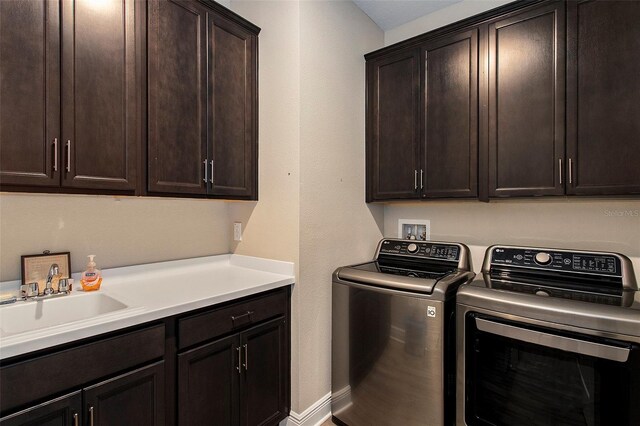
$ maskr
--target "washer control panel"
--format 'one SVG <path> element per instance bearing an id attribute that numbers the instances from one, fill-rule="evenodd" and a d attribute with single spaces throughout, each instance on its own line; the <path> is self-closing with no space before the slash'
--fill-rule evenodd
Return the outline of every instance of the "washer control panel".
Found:
<path id="1" fill-rule="evenodd" d="M 452 261 L 458 261 L 460 257 L 460 247 L 454 244 L 436 243 L 426 241 L 410 240 L 382 240 L 378 255 L 385 255 L 406 256 L 441 260 Z"/>
<path id="2" fill-rule="evenodd" d="M 496 247 L 492 249 L 491 264 L 495 265 L 521 267 L 561 271 L 602 274 L 616 276 L 621 276 L 621 262 L 618 257 L 607 253 L 595 253 L 539 249 L 520 248 L 508 247 Z"/>

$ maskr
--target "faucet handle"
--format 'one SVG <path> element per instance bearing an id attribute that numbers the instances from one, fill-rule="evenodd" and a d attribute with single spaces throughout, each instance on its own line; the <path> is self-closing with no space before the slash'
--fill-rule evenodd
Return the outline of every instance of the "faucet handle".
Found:
<path id="1" fill-rule="evenodd" d="M 72 291 L 72 287 L 73 281 L 72 279 L 64 278 L 65 279 L 60 279 L 58 283 L 58 293 L 69 293 Z"/>
<path id="2" fill-rule="evenodd" d="M 39 290 L 39 286 L 38 282 L 32 282 L 30 283 L 24 284 L 20 286 L 20 292 L 22 299 L 25 299 L 38 296 L 40 292 Z"/>

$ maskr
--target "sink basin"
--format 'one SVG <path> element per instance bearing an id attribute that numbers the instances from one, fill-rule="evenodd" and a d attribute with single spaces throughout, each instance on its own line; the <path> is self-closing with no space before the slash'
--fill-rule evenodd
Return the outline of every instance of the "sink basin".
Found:
<path id="1" fill-rule="evenodd" d="M 0 307 L 0 328 L 3 336 L 27 332 L 82 320 L 91 319 L 98 316 L 118 311 L 127 308 L 128 306 L 113 298 L 101 293 L 84 293 L 75 294 L 37 301 L 19 301 L 11 305 Z"/>

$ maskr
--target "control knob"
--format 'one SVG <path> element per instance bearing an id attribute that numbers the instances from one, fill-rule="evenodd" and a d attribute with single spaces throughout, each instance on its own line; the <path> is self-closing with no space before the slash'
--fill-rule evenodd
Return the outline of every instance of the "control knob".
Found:
<path id="1" fill-rule="evenodd" d="M 407 247 L 407 251 L 410 253 L 416 253 L 418 250 L 418 245 L 414 243 L 410 243 Z"/>
<path id="2" fill-rule="evenodd" d="M 541 265 L 546 265 L 550 263 L 551 263 L 552 258 L 548 253 L 544 252 L 538 252 L 535 256 L 535 262 Z"/>

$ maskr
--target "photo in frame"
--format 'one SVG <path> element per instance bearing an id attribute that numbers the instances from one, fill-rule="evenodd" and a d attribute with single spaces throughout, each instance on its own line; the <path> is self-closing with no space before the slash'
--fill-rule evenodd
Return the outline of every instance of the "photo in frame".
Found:
<path id="1" fill-rule="evenodd" d="M 22 277 L 22 284 L 37 282 L 42 290 L 44 288 L 48 275 L 50 269 L 53 264 L 57 264 L 61 275 L 59 279 L 71 278 L 70 252 L 65 252 L 51 253 L 46 250 L 43 254 L 25 255 L 21 255 Z"/>

